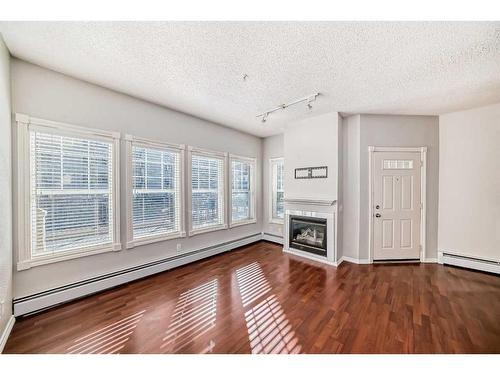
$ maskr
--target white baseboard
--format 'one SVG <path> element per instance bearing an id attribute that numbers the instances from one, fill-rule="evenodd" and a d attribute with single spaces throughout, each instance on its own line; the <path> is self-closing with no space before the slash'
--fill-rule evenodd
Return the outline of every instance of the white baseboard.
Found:
<path id="1" fill-rule="evenodd" d="M 280 236 L 273 234 L 263 232 L 262 235 L 262 240 L 264 240 L 272 242 L 283 245 L 284 241 L 282 236 Z"/>
<path id="2" fill-rule="evenodd" d="M 4 349 L 11 332 L 15 322 L 15 318 L 13 314 L 8 321 L 6 326 L 1 336 L 0 337 L 0 353 L 2 353 Z"/>
<path id="3" fill-rule="evenodd" d="M 180 266 L 234 249 L 249 244 L 262 240 L 262 233 L 241 238 L 241 239 L 183 254 L 171 258 L 163 259 L 127 269 L 69 285 L 28 296 L 14 299 L 14 316 L 20 316 L 31 313 L 101 291 L 135 280 L 171 269 Z"/>
<path id="4" fill-rule="evenodd" d="M 359 259 L 351 257 L 345 256 L 344 256 L 341 258 L 343 262 L 344 261 L 356 264 L 369 264 L 371 263 L 369 259 Z"/>
<path id="5" fill-rule="evenodd" d="M 423 260 L 422 263 L 438 263 L 438 259 L 436 258 L 427 258 Z"/>
<path id="6" fill-rule="evenodd" d="M 441 264 L 450 265 L 482 271 L 498 274 L 500 274 L 500 263 L 465 257 L 457 255 L 449 254 L 440 252 L 439 257 L 439 261 Z"/>
<path id="7" fill-rule="evenodd" d="M 333 262 L 324 257 L 316 256 L 314 254 L 310 254 L 305 252 L 302 252 L 299 254 L 295 251 L 284 249 L 283 248 L 283 252 L 289 254 L 315 261 L 316 261 L 330 265 L 334 266 L 338 266 L 339 262 Z"/>

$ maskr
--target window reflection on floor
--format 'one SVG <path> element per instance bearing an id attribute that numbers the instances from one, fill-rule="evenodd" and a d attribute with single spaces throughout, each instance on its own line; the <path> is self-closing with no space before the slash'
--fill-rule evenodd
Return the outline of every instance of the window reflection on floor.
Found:
<path id="1" fill-rule="evenodd" d="M 281 305 L 274 294 L 270 294 L 272 288 L 265 276 L 261 267 L 256 261 L 250 264 L 237 270 L 236 274 L 243 306 L 246 307 L 251 304 L 257 303 L 255 306 L 245 312 L 245 318 L 251 350 L 253 354 L 282 353 L 300 353 L 301 347 Z"/>
<path id="2" fill-rule="evenodd" d="M 164 338 L 162 348 L 167 348 L 170 350 L 177 350 L 181 349 L 201 335 L 205 333 L 215 326 L 216 316 L 217 295 L 218 283 L 217 279 L 215 279 L 189 290 L 181 294 L 177 302 L 171 322 Z M 213 347 L 214 344 L 212 340 L 209 346 Z"/>
<path id="3" fill-rule="evenodd" d="M 124 347 L 126 342 L 129 340 L 137 325 L 145 313 L 145 309 L 135 314 L 129 316 L 75 340 L 74 345 L 68 348 L 67 352 L 71 354 L 106 354 L 117 353 Z"/>

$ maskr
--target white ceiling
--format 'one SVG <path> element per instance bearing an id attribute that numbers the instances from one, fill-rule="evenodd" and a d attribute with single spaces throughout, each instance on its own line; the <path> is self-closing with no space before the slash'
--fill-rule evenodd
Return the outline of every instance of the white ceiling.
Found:
<path id="1" fill-rule="evenodd" d="M 347 113 L 412 114 L 434 115 L 500 101 L 500 22 L 208 22 L 1 22 L 0 30 L 11 53 L 21 59 L 106 87 L 259 136 L 267 136 L 281 132 L 286 122 L 310 115 L 332 111 Z M 321 92 L 311 112 L 303 104 L 271 115 L 266 123 L 261 123 L 255 114 L 315 92 Z"/>

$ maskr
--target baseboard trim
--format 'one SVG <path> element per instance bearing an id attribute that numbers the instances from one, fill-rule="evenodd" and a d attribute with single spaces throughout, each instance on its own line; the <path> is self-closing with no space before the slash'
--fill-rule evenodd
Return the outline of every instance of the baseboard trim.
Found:
<path id="1" fill-rule="evenodd" d="M 444 253 L 439 253 L 439 262 L 445 265 L 449 265 L 477 270 L 491 273 L 500 274 L 500 263 L 471 258 L 452 254 Z"/>
<path id="2" fill-rule="evenodd" d="M 238 248 L 262 240 L 262 234 L 259 233 L 221 244 L 204 248 L 184 254 L 159 260 L 134 267 L 93 278 L 35 294 L 19 298 L 14 299 L 13 303 L 14 309 L 14 315 L 16 317 L 33 313 L 92 294 L 129 282 L 149 276 L 212 256 Z"/>
<path id="3" fill-rule="evenodd" d="M 0 338 L 0 353 L 3 353 L 3 351 L 5 347 L 15 322 L 15 318 L 14 315 L 11 315 L 3 332 Z"/>
<path id="4" fill-rule="evenodd" d="M 299 253 L 297 252 L 301 250 L 295 250 L 283 249 L 283 252 L 289 254 L 315 261 L 329 265 L 337 267 L 339 263 L 330 261 L 326 258 L 317 256 L 312 255 L 314 254 L 309 254 L 306 252 L 302 251 Z"/>
<path id="5" fill-rule="evenodd" d="M 277 235 L 263 232 L 262 235 L 262 240 L 268 241 L 283 245 L 284 241 L 282 236 Z"/>
<path id="6" fill-rule="evenodd" d="M 422 263 L 438 263 L 438 259 L 436 258 L 427 258 L 423 260 Z"/>
<path id="7" fill-rule="evenodd" d="M 371 263 L 369 259 L 359 259 L 351 257 L 346 256 L 342 256 L 342 261 L 345 261 L 351 263 L 363 265 L 369 264 Z"/>

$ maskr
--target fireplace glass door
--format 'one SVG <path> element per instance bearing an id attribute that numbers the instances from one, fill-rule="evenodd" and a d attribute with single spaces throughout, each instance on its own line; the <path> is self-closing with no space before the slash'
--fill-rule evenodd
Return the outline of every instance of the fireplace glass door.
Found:
<path id="1" fill-rule="evenodd" d="M 325 219 L 312 217 L 290 216 L 289 229 L 289 246 L 296 249 L 327 257 L 327 220 Z"/>

